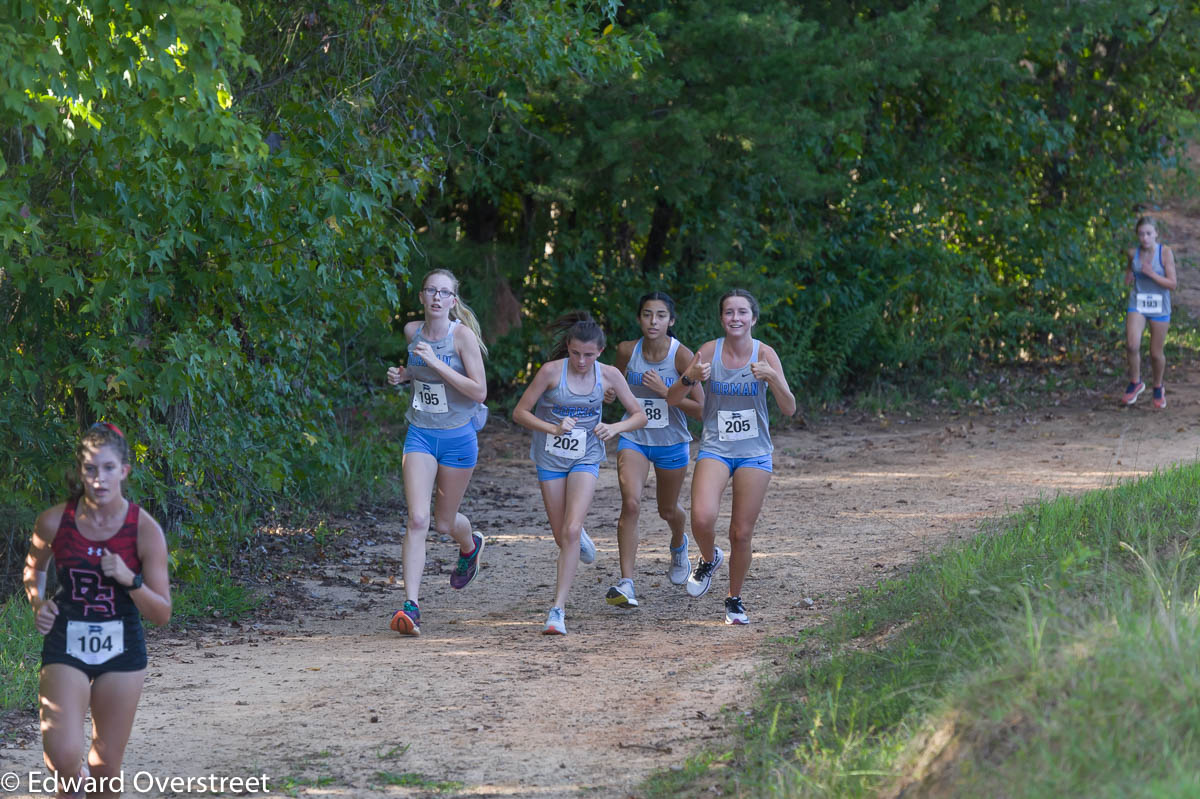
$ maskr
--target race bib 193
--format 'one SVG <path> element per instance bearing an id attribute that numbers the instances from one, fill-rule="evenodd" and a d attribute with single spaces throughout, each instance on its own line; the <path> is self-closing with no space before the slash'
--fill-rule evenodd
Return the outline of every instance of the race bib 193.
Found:
<path id="1" fill-rule="evenodd" d="M 123 621 L 119 619 L 103 622 L 69 621 L 67 625 L 67 634 L 66 653 L 89 665 L 99 665 L 122 653 L 124 649 L 124 638 Z"/>
<path id="2" fill-rule="evenodd" d="M 663 428 L 667 427 L 669 423 L 668 406 L 666 400 L 661 398 L 643 398 L 641 402 L 648 421 L 646 427 L 649 428 Z"/>
<path id="3" fill-rule="evenodd" d="M 758 437 L 758 422 L 757 413 L 752 409 L 738 411 L 718 411 L 719 441 L 735 441 Z"/>
<path id="4" fill-rule="evenodd" d="M 444 383 L 428 383 L 414 380 L 412 407 L 419 411 L 438 414 L 449 412 L 446 390 Z"/>
<path id="5" fill-rule="evenodd" d="M 574 460 L 582 458 L 586 449 L 587 431 L 583 429 L 575 429 L 561 435 L 548 434 L 546 439 L 545 450 L 549 454 L 563 458 Z"/>
<path id="6" fill-rule="evenodd" d="M 1161 315 L 1163 312 L 1164 298 L 1161 293 L 1136 293 L 1136 308 L 1138 312 L 1147 315 Z"/>

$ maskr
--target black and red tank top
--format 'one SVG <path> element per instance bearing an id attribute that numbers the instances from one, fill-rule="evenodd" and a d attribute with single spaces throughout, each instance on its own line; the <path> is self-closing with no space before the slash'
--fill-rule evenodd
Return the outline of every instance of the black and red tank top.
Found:
<path id="1" fill-rule="evenodd" d="M 125 519 L 117 532 L 104 541 L 93 541 L 83 537 L 76 525 L 76 500 L 69 500 L 66 504 L 52 547 L 59 586 L 55 599 L 61 613 L 71 620 L 103 620 L 137 615 L 137 608 L 123 586 L 103 574 L 100 563 L 104 548 L 119 555 L 135 574 L 141 572 L 141 563 L 137 551 L 139 506 L 130 500 Z"/>

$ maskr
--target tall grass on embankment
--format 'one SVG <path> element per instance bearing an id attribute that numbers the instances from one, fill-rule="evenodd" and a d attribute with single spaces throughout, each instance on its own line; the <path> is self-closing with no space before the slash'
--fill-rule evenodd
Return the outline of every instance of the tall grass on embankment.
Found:
<path id="1" fill-rule="evenodd" d="M 828 625 L 790 642 L 794 653 L 784 674 L 765 685 L 755 711 L 741 728 L 734 750 L 696 756 L 680 771 L 655 777 L 647 788 L 652 796 L 715 795 L 757 797 L 983 797 L 1188 797 L 1200 795 L 1200 563 L 1195 557 L 1200 467 L 1193 464 L 1107 490 L 1040 503 L 994 524 L 970 541 L 946 551 L 907 576 L 867 591 Z"/>

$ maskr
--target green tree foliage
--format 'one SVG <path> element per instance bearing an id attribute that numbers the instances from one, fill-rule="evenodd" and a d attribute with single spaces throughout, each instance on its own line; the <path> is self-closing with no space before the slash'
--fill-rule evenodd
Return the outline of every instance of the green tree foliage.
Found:
<path id="1" fill-rule="evenodd" d="M 530 92 L 528 125 L 499 130 L 490 143 L 492 182 L 481 183 L 475 161 L 461 158 L 434 210 L 428 251 L 469 272 L 480 248 L 492 254 L 529 321 L 542 322 L 567 307 L 583 305 L 632 335 L 633 299 L 647 288 L 664 288 L 683 300 L 681 334 L 694 341 L 716 334 L 716 297 L 731 284 L 749 287 L 763 300 L 764 337 L 781 348 L 794 379 L 838 389 L 887 370 L 958 367 L 980 357 L 1001 362 L 1044 356 L 1062 346 L 1080 350 L 1111 330 L 1119 305 L 1115 245 L 1128 240 L 1137 202 L 1145 197 L 1148 169 L 1168 162 L 1177 138 L 1172 121 L 1194 100 L 1200 8 L 1188 3 L 891 2 L 745 2 L 741 0 L 664 0 L 624 8 L 618 20 L 636 41 L 652 33 L 663 54 L 621 80 L 598 86 L 563 79 Z M 542 343 L 535 329 L 508 333 L 513 373 L 537 358 Z"/>
<path id="2" fill-rule="evenodd" d="M 617 333 L 633 334 L 633 301 L 647 289 L 666 289 L 680 299 L 680 336 L 693 343 L 716 333 L 716 297 L 733 284 L 755 290 L 764 306 L 760 335 L 780 349 L 792 380 L 839 390 L 883 371 L 956 368 L 973 359 L 1014 362 L 1113 337 L 1120 291 L 1114 245 L 1125 240 L 1150 170 L 1171 161 L 1178 112 L 1195 104 L 1200 6 L 1183 2 L 820 1 L 659 0 L 623 7 L 614 0 L 393 0 L 382 3 L 128 0 L 86 4 L 0 0 L 0 415 L 0 502 L 30 509 L 50 498 L 78 427 L 103 416 L 136 431 L 142 462 L 135 491 L 172 525 L 197 512 L 250 516 L 349 468 L 340 414 L 378 385 L 379 362 L 399 353 L 398 312 L 413 305 L 407 278 L 446 265 L 462 276 L 464 297 L 482 311 L 495 355 L 488 365 L 494 389 L 520 382 L 544 355 L 541 325 L 568 308 L 589 307 Z"/>
<path id="3" fill-rule="evenodd" d="M 347 468 L 335 413 L 361 401 L 363 379 L 378 383 L 377 353 L 397 349 L 389 328 L 406 281 L 413 226 L 402 212 L 439 183 L 446 153 L 464 145 L 455 121 L 467 113 L 508 114 L 503 81 L 569 69 L 585 77 L 631 62 L 634 52 L 614 38 L 600 46 L 601 9 L 582 2 L 316 4 L 302 8 L 267 2 L 179 4 L 148 0 L 72 5 L 11 1 L 0 24 L 0 172 L 0 312 L 0 395 L 1 493 L 17 505 L 32 507 L 52 495 L 77 429 L 103 417 L 134 431 L 142 462 L 136 493 L 174 526 L 189 516 L 255 516 L 283 497 Z"/>

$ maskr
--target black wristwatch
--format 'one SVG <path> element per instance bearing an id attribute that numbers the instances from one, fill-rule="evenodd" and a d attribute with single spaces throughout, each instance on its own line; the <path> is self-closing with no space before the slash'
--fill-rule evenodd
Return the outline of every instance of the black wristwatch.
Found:
<path id="1" fill-rule="evenodd" d="M 694 386 L 697 381 L 691 379 L 686 376 L 686 374 L 680 375 L 680 381 L 686 386 Z"/>
<path id="2" fill-rule="evenodd" d="M 139 573 L 134 575 L 134 577 L 131 583 L 126 590 L 131 591 L 139 589 L 143 586 L 143 575 Z"/>

